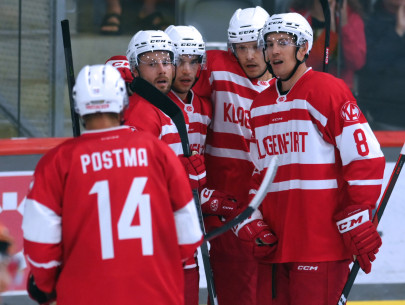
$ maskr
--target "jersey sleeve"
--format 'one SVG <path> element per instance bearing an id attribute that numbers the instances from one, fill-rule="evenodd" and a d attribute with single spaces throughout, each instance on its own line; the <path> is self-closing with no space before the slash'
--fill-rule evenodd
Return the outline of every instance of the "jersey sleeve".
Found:
<path id="1" fill-rule="evenodd" d="M 173 210 L 179 246 L 182 259 L 184 260 L 193 256 L 195 251 L 202 241 L 203 235 L 200 227 L 195 203 L 186 173 L 179 159 L 168 146 L 161 143 L 161 152 L 165 155 L 166 173 L 166 177 L 168 184 L 169 192 Z"/>
<path id="2" fill-rule="evenodd" d="M 57 156 L 53 149 L 40 160 L 35 171 L 33 183 L 25 201 L 23 220 L 22 225 L 24 241 L 24 251 L 33 275 L 37 285 L 42 291 L 50 293 L 54 290 L 58 274 L 62 259 L 61 229 L 62 225 L 61 212 L 62 194 L 63 184 L 62 180 L 63 174 L 58 171 L 59 167 L 55 161 Z"/>
<path id="3" fill-rule="evenodd" d="M 342 165 L 342 173 L 343 181 L 339 181 L 347 188 L 346 197 L 342 202 L 348 205 L 355 204 L 364 204 L 369 206 L 372 210 L 375 206 L 381 191 L 382 184 L 385 165 L 385 159 L 378 142 L 366 119 L 357 104 L 352 94 L 343 81 L 338 80 L 341 85 L 338 85 L 336 94 L 332 95 L 332 105 L 331 109 L 333 112 L 324 131 L 336 147 L 339 153 L 336 157 Z"/>

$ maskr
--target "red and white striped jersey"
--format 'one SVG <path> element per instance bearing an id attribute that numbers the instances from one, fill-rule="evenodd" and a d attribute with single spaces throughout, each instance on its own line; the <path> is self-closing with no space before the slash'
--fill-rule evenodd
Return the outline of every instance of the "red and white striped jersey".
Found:
<path id="1" fill-rule="evenodd" d="M 177 155 L 183 155 L 183 150 L 179 133 L 174 123 L 169 116 L 165 114 L 159 109 L 137 94 L 135 92 L 129 99 L 129 105 L 127 110 L 125 111 L 124 116 L 125 125 L 131 126 L 137 130 L 149 132 L 169 145 L 175 153 Z M 187 118 L 185 118 L 186 124 L 188 129 L 188 123 Z"/>
<path id="2" fill-rule="evenodd" d="M 56 288 L 58 304 L 146 304 L 153 300 L 153 304 L 182 304 L 184 294 L 182 260 L 192 256 L 201 241 L 202 237 L 194 202 L 187 178 L 180 162 L 171 149 L 155 137 L 145 132 L 133 132 L 127 125 L 116 128 L 85 132 L 79 137 L 68 140 L 47 153 L 39 162 L 35 171 L 33 185 L 27 196 L 23 221 L 24 249 L 38 287 L 43 290 L 49 292 Z"/>
<path id="3" fill-rule="evenodd" d="M 243 203 L 248 204 L 248 179 L 251 175 L 254 167 L 249 152 L 249 142 L 251 138 L 251 129 L 249 121 L 249 113 L 252 101 L 258 94 L 269 86 L 272 81 L 259 81 L 248 78 L 233 54 L 227 51 L 215 50 L 208 50 L 207 55 L 207 69 L 202 71 L 201 75 L 193 89 L 198 95 L 211 98 L 213 105 L 213 120 L 207 137 L 206 152 L 205 156 L 207 172 L 207 187 L 233 195 Z"/>
<path id="4" fill-rule="evenodd" d="M 261 206 L 263 217 L 279 239 L 274 261 L 278 263 L 291 262 L 309 262 L 332 261 L 350 258 L 350 254 L 346 249 L 333 217 L 337 213 L 349 205 L 358 204 L 367 205 L 374 208 L 380 194 L 385 163 L 385 159 L 375 136 L 350 91 L 343 81 L 329 74 L 318 72 L 308 69 L 286 95 L 281 95 L 275 85 L 267 89 L 254 100 L 251 110 L 251 124 L 256 143 L 255 147 L 258 169 L 264 173 L 270 158 L 277 155 L 280 163 L 277 173 L 267 196 Z"/>
<path id="5" fill-rule="evenodd" d="M 192 151 L 196 151 L 200 154 L 204 153 L 206 139 L 208 126 L 211 122 L 212 114 L 212 105 L 210 100 L 206 98 L 198 96 L 190 89 L 191 99 L 190 103 L 185 103 L 172 89 L 168 94 L 169 98 L 173 100 L 182 110 L 184 116 L 187 123 L 190 148 Z"/>

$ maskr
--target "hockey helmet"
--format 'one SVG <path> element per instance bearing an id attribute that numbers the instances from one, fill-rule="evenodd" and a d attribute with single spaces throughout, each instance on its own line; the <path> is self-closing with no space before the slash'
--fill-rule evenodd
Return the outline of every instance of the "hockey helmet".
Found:
<path id="1" fill-rule="evenodd" d="M 313 43 L 313 31 L 310 25 L 306 19 L 301 15 L 294 12 L 292 13 L 275 14 L 268 18 L 263 29 L 262 35 L 263 43 L 265 43 L 266 37 L 269 33 L 287 33 L 295 36 L 296 40 L 296 46 L 302 46 L 306 42 L 308 42 L 308 48 L 307 55 L 311 51 Z"/>
<path id="2" fill-rule="evenodd" d="M 131 70 L 134 71 L 139 64 L 139 56 L 144 53 L 147 52 L 165 51 L 169 52 L 171 60 L 175 65 L 175 51 L 173 43 L 169 36 L 164 32 L 160 30 L 141 30 L 136 33 L 132 38 L 128 46 L 127 50 L 126 55 L 129 61 Z"/>
<path id="3" fill-rule="evenodd" d="M 206 61 L 205 48 L 205 43 L 201 34 L 194 26 L 178 26 L 170 25 L 165 31 L 173 42 L 176 49 L 177 56 L 186 55 L 198 55 L 200 58 L 200 63 L 204 66 Z"/>
<path id="4" fill-rule="evenodd" d="M 228 44 L 233 45 L 231 44 L 238 43 L 249 42 L 258 40 L 259 34 L 265 23 L 269 15 L 262 7 L 256 5 L 256 7 L 241 9 L 236 10 L 230 20 L 228 31 Z"/>
<path id="5" fill-rule="evenodd" d="M 128 104 L 128 98 L 126 90 L 125 83 L 117 69 L 110 65 L 87 65 L 81 69 L 77 77 L 75 85 L 73 88 L 73 97 L 75 104 L 75 111 L 81 116 L 96 113 L 119 113 L 123 111 Z"/>

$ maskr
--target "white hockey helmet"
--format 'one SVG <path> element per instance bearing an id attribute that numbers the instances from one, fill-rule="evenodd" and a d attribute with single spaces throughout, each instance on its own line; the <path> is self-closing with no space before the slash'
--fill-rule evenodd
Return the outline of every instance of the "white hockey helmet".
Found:
<path id="1" fill-rule="evenodd" d="M 308 42 L 308 48 L 307 55 L 311 51 L 313 43 L 313 31 L 310 25 L 306 19 L 301 15 L 297 13 L 293 12 L 291 13 L 275 14 L 268 18 L 263 29 L 263 33 L 262 34 L 264 42 L 266 38 L 267 34 L 277 32 L 292 34 L 296 37 L 296 45 L 299 46 L 303 45 L 306 42 Z"/>
<path id="2" fill-rule="evenodd" d="M 228 31 L 228 44 L 231 45 L 237 43 L 249 42 L 258 40 L 259 34 L 265 23 L 269 15 L 266 10 L 259 6 L 254 7 L 236 10 L 230 20 Z"/>
<path id="3" fill-rule="evenodd" d="M 139 64 L 138 60 L 140 55 L 146 52 L 165 51 L 169 52 L 171 59 L 175 65 L 175 49 L 172 41 L 168 35 L 164 32 L 160 30 L 141 30 L 136 33 L 132 38 L 128 46 L 127 50 L 126 55 L 129 61 L 131 70 L 134 71 Z"/>
<path id="4" fill-rule="evenodd" d="M 87 65 L 82 68 L 78 74 L 72 94 L 75 104 L 75 111 L 81 116 L 100 112 L 101 113 L 121 113 L 128 104 L 128 98 L 126 90 L 125 83 L 117 69 L 110 65 Z"/>
<path id="5" fill-rule="evenodd" d="M 186 55 L 196 55 L 200 57 L 200 62 L 202 67 L 205 67 L 206 59 L 205 47 L 205 43 L 201 34 L 194 26 L 178 26 L 170 25 L 165 31 L 172 40 L 175 47 L 177 56 Z"/>

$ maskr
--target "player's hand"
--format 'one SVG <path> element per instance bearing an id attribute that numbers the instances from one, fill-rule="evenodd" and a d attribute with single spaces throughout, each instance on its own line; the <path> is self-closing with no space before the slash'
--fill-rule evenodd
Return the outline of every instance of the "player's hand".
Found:
<path id="1" fill-rule="evenodd" d="M 126 83 L 130 83 L 132 82 L 134 78 L 132 74 L 130 69 L 129 62 L 126 56 L 120 55 L 116 55 L 118 56 L 113 56 L 107 60 L 105 64 L 111 65 L 117 69 L 120 73 L 122 78 L 123 78 Z"/>
<path id="2" fill-rule="evenodd" d="M 352 254 L 356 256 L 361 268 L 365 273 L 369 273 L 371 270 L 371 264 L 375 259 L 381 245 L 382 245 L 382 241 L 375 227 L 371 221 L 371 211 L 367 206 L 359 205 L 348 206 L 344 211 L 337 214 L 335 218 L 339 230 L 342 235 L 345 246 L 349 249 Z"/>
<path id="3" fill-rule="evenodd" d="M 237 200 L 233 197 L 225 193 L 218 191 L 206 188 L 201 191 L 200 197 L 202 213 L 205 215 L 212 215 L 221 216 L 226 219 L 230 219 L 239 214 L 238 204 Z"/>
<path id="4" fill-rule="evenodd" d="M 27 290 L 29 297 L 37 302 L 41 305 L 51 305 L 56 299 L 56 294 L 54 293 L 47 293 L 39 289 L 36 284 L 33 276 L 32 273 L 30 273 L 27 280 Z"/>
<path id="5" fill-rule="evenodd" d="M 261 219 L 256 219 L 238 228 L 237 226 L 233 229 L 238 238 L 243 241 L 251 243 L 253 248 L 253 254 L 258 260 L 265 259 L 275 251 L 278 240 L 276 236 L 271 232 L 269 226 Z"/>
<path id="6" fill-rule="evenodd" d="M 193 155 L 189 157 L 179 156 L 179 158 L 184 167 L 189 178 L 190 184 L 192 189 L 197 189 L 202 186 L 206 183 L 206 170 L 204 162 L 204 158 L 202 155 L 198 154 L 193 154 Z"/>

